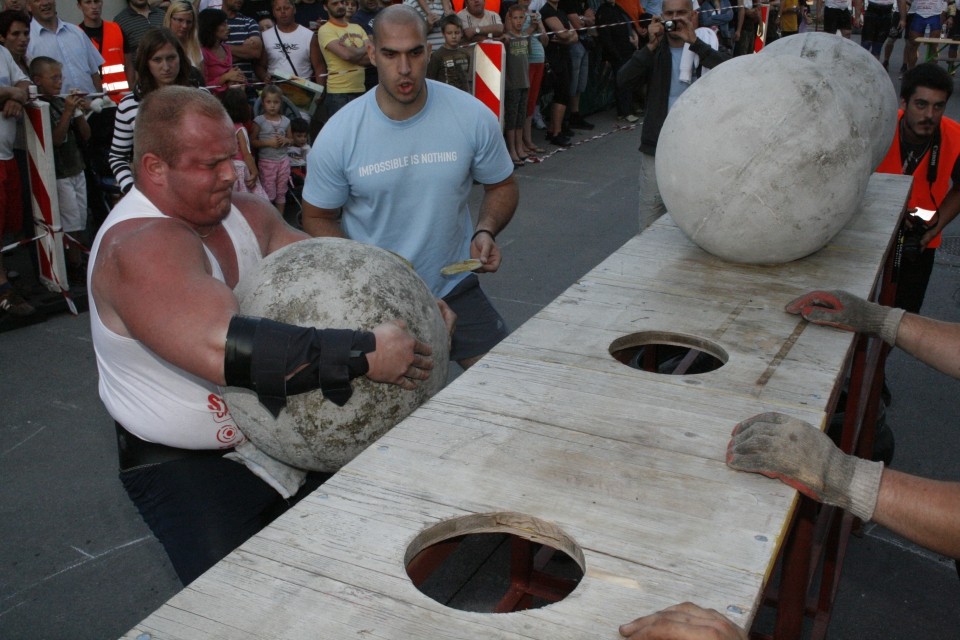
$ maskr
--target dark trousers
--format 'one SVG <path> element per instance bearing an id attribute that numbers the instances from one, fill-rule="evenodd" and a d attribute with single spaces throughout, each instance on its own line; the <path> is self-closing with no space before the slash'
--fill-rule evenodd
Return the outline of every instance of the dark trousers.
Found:
<path id="1" fill-rule="evenodd" d="M 214 455 L 193 457 L 136 467 L 120 471 L 120 480 L 145 521 L 164 548 L 181 582 L 187 585 L 321 484 L 330 475 L 315 473 L 308 474 L 307 482 L 293 498 L 285 500 L 275 490 L 252 473 L 243 464 Z"/>
<path id="2" fill-rule="evenodd" d="M 896 274 L 897 289 L 895 302 L 895 306 L 912 313 L 919 313 L 934 265 L 936 250 L 928 248 L 919 253 L 916 257 L 903 257 Z"/>

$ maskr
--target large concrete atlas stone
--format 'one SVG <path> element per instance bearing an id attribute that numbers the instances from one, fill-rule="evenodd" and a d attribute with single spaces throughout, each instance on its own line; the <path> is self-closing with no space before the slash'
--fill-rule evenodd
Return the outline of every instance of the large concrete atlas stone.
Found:
<path id="1" fill-rule="evenodd" d="M 665 205 L 677 225 L 701 248 L 727 261 L 755 264 L 773 264 L 793 261 L 819 250 L 840 231 L 857 211 L 871 173 L 886 153 L 896 126 L 896 97 L 889 79 L 883 74 L 883 82 L 852 79 L 856 75 L 866 76 L 883 67 L 857 45 L 849 46 L 833 35 L 814 34 L 785 38 L 798 42 L 777 51 L 733 58 L 706 73 L 681 96 L 670 111 L 660 134 L 656 157 L 657 180 Z"/>
<path id="2" fill-rule="evenodd" d="M 839 38 L 832 34 L 820 32 L 811 32 L 785 38 L 781 38 L 761 50 L 762 55 L 784 55 L 801 57 L 832 71 L 835 90 L 845 91 L 857 108 L 848 114 L 853 120 L 853 127 L 861 131 L 874 133 L 874 137 L 870 138 L 873 152 L 871 169 L 875 169 L 885 156 L 893 140 L 898 110 L 898 99 L 886 69 L 866 49 L 846 38 Z"/>
<path id="3" fill-rule="evenodd" d="M 236 387 L 227 388 L 225 398 L 238 427 L 257 447 L 281 461 L 304 469 L 327 472 L 336 471 L 444 386 L 447 378 L 448 346 L 447 332 L 433 295 L 415 272 L 399 256 L 375 247 L 343 239 L 317 238 L 295 243 L 265 258 L 258 273 L 241 281 L 235 290 L 243 315 L 260 316 L 296 325 L 329 328 L 370 329 L 390 319 L 404 320 L 412 334 L 433 347 L 434 367 L 428 380 L 421 382 L 416 390 L 406 391 L 395 385 L 375 383 L 364 377 L 353 380 L 354 395 L 342 408 L 325 399 L 319 390 L 288 397 L 288 403 L 276 420 L 259 402 L 254 392 Z"/>

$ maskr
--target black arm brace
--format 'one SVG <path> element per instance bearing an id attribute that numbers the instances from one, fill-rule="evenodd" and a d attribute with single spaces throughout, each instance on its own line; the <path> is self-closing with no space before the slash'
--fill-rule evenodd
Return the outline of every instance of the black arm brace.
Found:
<path id="1" fill-rule="evenodd" d="M 368 363 L 365 354 L 376 350 L 376 340 L 373 332 L 347 330 L 306 328 L 265 319 L 237 315 L 230 320 L 225 347 L 224 372 L 226 385 L 248 388 L 256 392 L 261 403 L 276 417 L 286 405 L 286 397 L 320 388 L 325 398 L 342 407 L 353 393 L 350 380 L 368 372 Z M 287 375 L 304 365 L 305 366 L 288 380 Z"/>

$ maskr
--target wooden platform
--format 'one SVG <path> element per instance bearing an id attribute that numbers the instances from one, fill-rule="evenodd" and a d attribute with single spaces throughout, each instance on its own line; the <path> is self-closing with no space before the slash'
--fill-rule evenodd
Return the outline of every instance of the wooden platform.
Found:
<path id="1" fill-rule="evenodd" d="M 324 485 L 129 632 L 126 637 L 189 638 L 617 638 L 616 625 L 686 599 L 720 610 L 746 628 L 751 623 L 796 501 L 796 492 L 777 481 L 728 469 L 723 459 L 734 423 L 759 412 L 777 409 L 822 426 L 841 385 L 854 335 L 809 324 L 781 311 L 788 300 L 813 288 L 843 288 L 863 297 L 873 294 L 909 192 L 910 177 L 874 174 L 860 212 L 829 246 L 807 258 L 786 265 L 763 267 L 726 264 L 697 248 L 666 218 L 631 240 L 535 316 L 475 366 L 377 442 Z M 518 534 L 549 539 L 555 533 L 538 529 L 525 515 L 554 525 L 573 540 L 587 570 L 581 584 L 563 601 L 543 608 L 508 614 L 470 613 L 448 608 L 419 593 L 403 568 L 411 543 L 429 527 L 456 517 L 489 513 L 522 514 L 491 518 Z M 611 342 L 637 332 L 674 332 L 711 341 L 727 354 L 727 364 L 712 373 L 669 377 L 628 368 L 608 355 Z"/>

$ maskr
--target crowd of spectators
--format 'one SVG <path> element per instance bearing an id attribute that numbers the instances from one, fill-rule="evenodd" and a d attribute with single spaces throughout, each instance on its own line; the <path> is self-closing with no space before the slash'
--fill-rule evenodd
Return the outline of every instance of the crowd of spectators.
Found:
<path id="1" fill-rule="evenodd" d="M 432 52 L 427 77 L 469 92 L 474 92 L 473 46 L 484 40 L 500 40 L 505 46 L 504 142 L 517 169 L 547 152 L 546 146 L 569 147 L 577 134 L 594 128 L 581 111 L 581 102 L 596 101 L 589 88 L 609 86 L 618 121 L 631 126 L 645 116 L 647 86 L 617 82 L 618 72 L 648 43 L 651 20 L 661 21 L 663 2 L 656 0 L 271 0 L 130 0 L 110 21 L 103 18 L 103 0 L 77 0 L 80 24 L 65 23 L 58 15 L 55 0 L 0 0 L 0 35 L 11 70 L 1 81 L 11 90 L 31 84 L 30 62 L 41 57 L 59 62 L 62 90 L 44 97 L 58 114 L 67 102 L 77 101 L 76 113 L 65 119 L 68 137 L 80 151 L 82 181 L 73 176 L 74 190 L 60 195 L 61 210 L 90 209 L 83 229 L 71 229 L 65 238 L 65 253 L 71 257 L 67 285 L 84 286 L 85 276 L 79 252 L 89 241 L 114 201 L 132 187 L 133 133 L 139 102 L 154 89 L 170 84 L 202 88 L 226 101 L 231 90 L 241 92 L 247 104 L 233 97 L 231 111 L 238 120 L 237 189 L 264 193 L 262 159 L 274 184 L 264 192 L 284 212 L 289 169 L 275 172 L 274 163 L 287 167 L 284 148 L 303 166 L 302 149 L 312 143 L 327 117 L 377 84 L 376 71 L 368 57 L 367 46 L 375 17 L 389 3 L 406 3 L 425 20 Z M 764 20 L 756 0 L 693 0 L 693 25 L 714 30 L 720 49 L 737 56 L 751 52 Z M 9 143 L 11 159 L 0 158 L 8 168 L 1 176 L 8 203 L 0 231 L 25 235 L 32 231 L 22 126 L 12 128 L 17 134 Z M 807 18 L 797 0 L 779 0 L 772 4 L 767 39 L 803 30 Z M 283 129 L 262 140 L 254 118 L 263 117 L 262 90 L 278 81 L 281 113 Z M 29 314 L 33 308 L 9 285 L 0 262 L 0 313 Z M 824 9 L 845 36 L 848 22 L 838 0 L 828 0 Z M 294 76 L 310 81 L 308 89 L 289 90 L 283 80 Z M 861 6 L 851 4 L 855 23 Z M 545 137 L 534 139 L 537 128 L 545 130 Z M 300 144 L 292 144 L 298 130 Z"/>

